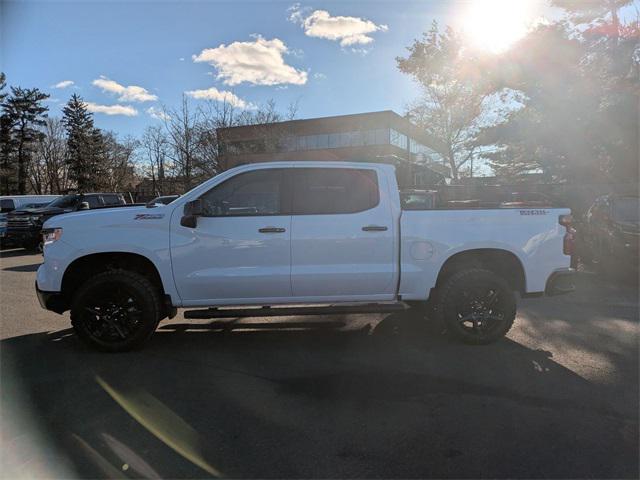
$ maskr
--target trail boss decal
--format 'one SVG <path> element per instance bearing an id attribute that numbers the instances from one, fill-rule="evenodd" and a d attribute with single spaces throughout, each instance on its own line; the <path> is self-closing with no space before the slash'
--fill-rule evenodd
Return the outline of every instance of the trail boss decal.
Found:
<path id="1" fill-rule="evenodd" d="M 532 209 L 528 210 L 521 210 L 519 211 L 520 215 L 546 215 L 549 213 L 548 210 L 536 209 Z"/>
<path id="2" fill-rule="evenodd" d="M 162 219 L 164 216 L 164 214 L 137 214 L 134 218 L 134 220 L 149 220 Z"/>

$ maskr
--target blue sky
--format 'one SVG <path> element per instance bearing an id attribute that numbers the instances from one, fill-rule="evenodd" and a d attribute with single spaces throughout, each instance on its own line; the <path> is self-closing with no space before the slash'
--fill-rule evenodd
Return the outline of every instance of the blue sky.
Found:
<path id="1" fill-rule="evenodd" d="M 3 2 L 2 23 L 2 70 L 6 72 L 9 84 L 40 88 L 51 94 L 50 115 L 59 115 L 61 106 L 75 91 L 94 107 L 97 126 L 124 134 L 140 135 L 145 126 L 157 122 L 146 111 L 178 104 L 183 93 L 214 88 L 219 92 L 232 92 L 242 102 L 256 105 L 272 97 L 284 111 L 290 102 L 298 101 L 300 118 L 390 109 L 400 112 L 417 93 L 415 85 L 395 69 L 395 57 L 430 25 L 432 20 L 445 21 L 452 7 L 445 2 L 313 2 L 291 9 L 294 2 L 203 2 L 23 2 Z M 251 49 L 261 43 L 268 53 L 275 53 L 275 76 L 270 77 L 268 72 L 233 71 L 238 68 L 230 58 L 239 51 L 218 47 L 229 46 L 241 41 L 233 47 Z M 337 25 L 331 21 L 340 16 L 356 18 Z M 214 51 L 203 55 L 208 61 L 194 61 L 206 48 Z M 63 88 L 52 88 L 64 80 L 74 84 Z M 277 65 L 279 54 L 284 65 Z"/>

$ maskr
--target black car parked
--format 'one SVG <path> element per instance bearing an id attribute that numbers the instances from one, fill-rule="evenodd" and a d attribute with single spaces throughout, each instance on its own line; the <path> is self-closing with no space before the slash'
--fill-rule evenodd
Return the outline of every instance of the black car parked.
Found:
<path id="1" fill-rule="evenodd" d="M 640 225 L 640 197 L 632 195 L 619 195 L 611 194 L 599 197 L 590 208 L 586 214 L 579 237 L 582 244 L 580 251 L 581 258 L 589 263 L 593 262 L 604 269 L 611 268 L 622 268 L 630 266 L 638 267 L 639 253 Z"/>
<path id="2" fill-rule="evenodd" d="M 7 214 L 7 241 L 14 245 L 31 250 L 41 250 L 41 231 L 43 223 L 50 218 L 57 215 L 82 210 L 122 206 L 126 203 L 123 195 L 115 193 L 86 193 L 84 194 L 70 194 L 59 198 L 44 207 L 36 208 L 27 208 L 13 211 Z"/>

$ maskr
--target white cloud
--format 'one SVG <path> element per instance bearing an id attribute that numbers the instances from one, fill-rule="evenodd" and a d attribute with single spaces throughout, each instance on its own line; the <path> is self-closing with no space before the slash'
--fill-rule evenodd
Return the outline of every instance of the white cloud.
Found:
<path id="1" fill-rule="evenodd" d="M 63 80 L 51 86 L 51 88 L 62 89 L 69 87 L 74 85 L 74 81 L 70 80 Z"/>
<path id="2" fill-rule="evenodd" d="M 328 11 L 322 10 L 316 10 L 312 12 L 307 9 L 301 8 L 299 4 L 295 4 L 287 10 L 290 12 L 289 20 L 295 23 L 300 24 L 307 36 L 327 39 L 334 41 L 339 41 L 342 47 L 348 47 L 356 45 L 365 45 L 370 44 L 374 40 L 369 34 L 379 31 L 383 32 L 388 30 L 388 26 L 381 24 L 376 24 L 369 20 L 357 17 L 345 16 L 332 16 Z"/>
<path id="3" fill-rule="evenodd" d="M 129 86 L 125 86 L 120 84 L 115 81 L 111 80 L 104 76 L 100 76 L 100 78 L 93 81 L 92 84 L 100 88 L 105 92 L 116 94 L 119 102 L 144 102 L 157 100 L 157 95 L 152 94 L 142 87 L 133 85 Z"/>
<path id="4" fill-rule="evenodd" d="M 158 107 L 150 106 L 146 111 L 148 115 L 155 119 L 162 120 L 170 120 L 171 117 L 163 110 L 160 108 L 156 108 Z"/>
<path id="5" fill-rule="evenodd" d="M 258 85 L 271 85 L 288 84 L 301 85 L 307 83 L 307 73 L 296 69 L 285 63 L 283 55 L 288 53 L 288 48 L 280 39 L 276 38 L 269 40 L 257 35 L 255 41 L 241 42 L 234 42 L 228 45 L 222 44 L 218 47 L 205 49 L 198 55 L 192 57 L 194 62 L 205 62 L 215 67 L 218 71 L 217 77 L 228 85 L 235 85 L 246 82 Z"/>
<path id="6" fill-rule="evenodd" d="M 95 113 L 103 113 L 107 115 L 113 115 L 136 116 L 139 112 L 134 108 L 130 106 L 126 105 L 104 105 L 96 104 L 92 102 L 85 102 L 85 105 L 88 111 Z"/>
<path id="7" fill-rule="evenodd" d="M 196 99 L 203 99 L 212 100 L 220 102 L 226 102 L 234 107 L 245 109 L 248 108 L 254 108 L 254 106 L 240 98 L 233 93 L 228 91 L 221 91 L 214 87 L 209 87 L 211 88 L 198 90 L 186 91 L 185 94 Z"/>

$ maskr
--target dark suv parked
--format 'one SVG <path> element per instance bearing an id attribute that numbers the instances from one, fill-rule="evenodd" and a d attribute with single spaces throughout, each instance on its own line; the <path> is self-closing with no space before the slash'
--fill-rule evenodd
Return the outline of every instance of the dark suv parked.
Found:
<path id="1" fill-rule="evenodd" d="M 621 268 L 625 266 L 637 266 L 639 255 L 640 223 L 640 197 L 628 195 L 617 195 L 612 194 L 599 197 L 587 212 L 580 238 L 584 242 L 581 256 L 595 262 L 605 269 L 608 267 Z"/>
<path id="2" fill-rule="evenodd" d="M 32 250 L 40 249 L 42 224 L 51 217 L 61 214 L 82 210 L 122 206 L 126 204 L 123 195 L 115 193 L 87 193 L 83 194 L 70 194 L 59 198 L 44 207 L 36 208 L 31 208 L 16 210 L 7 214 L 7 239 L 11 244 Z"/>

